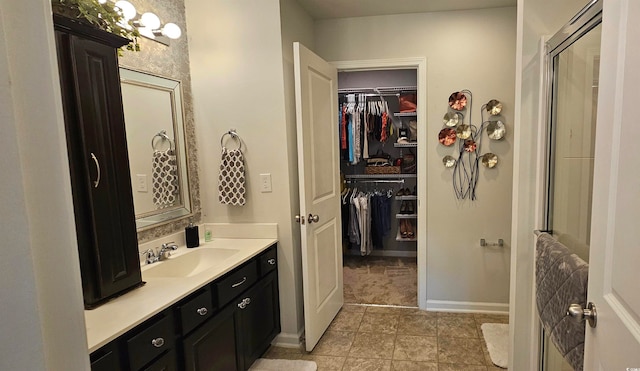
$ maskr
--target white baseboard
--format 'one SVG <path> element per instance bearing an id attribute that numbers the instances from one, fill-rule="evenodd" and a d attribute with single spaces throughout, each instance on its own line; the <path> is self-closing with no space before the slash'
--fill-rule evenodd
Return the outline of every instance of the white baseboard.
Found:
<path id="1" fill-rule="evenodd" d="M 468 313 L 508 314 L 509 314 L 509 303 L 496 303 L 474 302 L 445 301 L 435 300 L 427 300 L 427 304 L 426 309 L 430 311 L 455 312 Z"/>
<path id="2" fill-rule="evenodd" d="M 272 346 L 275 346 L 287 348 L 301 348 L 302 344 L 300 340 L 301 338 L 301 334 L 281 333 L 276 336 L 276 338 L 271 342 Z"/>
<path id="3" fill-rule="evenodd" d="M 416 258 L 417 256 L 417 251 L 387 250 L 373 250 L 369 256 L 388 257 L 399 257 Z M 361 256 L 360 251 L 346 251 L 344 255 L 353 256 Z"/>

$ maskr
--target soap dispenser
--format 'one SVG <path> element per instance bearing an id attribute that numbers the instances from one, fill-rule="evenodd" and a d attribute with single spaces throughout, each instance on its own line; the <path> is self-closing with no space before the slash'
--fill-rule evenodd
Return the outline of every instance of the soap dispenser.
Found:
<path id="1" fill-rule="evenodd" d="M 185 227 L 185 236 L 186 244 L 187 248 L 191 248 L 198 247 L 199 245 L 199 235 L 198 226 L 194 225 L 192 222 L 188 225 L 190 226 Z"/>

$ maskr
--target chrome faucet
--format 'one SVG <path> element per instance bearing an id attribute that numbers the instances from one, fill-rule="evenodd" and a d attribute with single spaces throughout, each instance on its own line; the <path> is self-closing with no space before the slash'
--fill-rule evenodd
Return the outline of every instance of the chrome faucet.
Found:
<path id="1" fill-rule="evenodd" d="M 174 251 L 178 249 L 178 246 L 174 243 L 176 242 L 169 242 L 167 243 L 163 243 L 158 251 L 156 255 L 158 260 L 165 260 L 171 255 L 171 251 Z"/>

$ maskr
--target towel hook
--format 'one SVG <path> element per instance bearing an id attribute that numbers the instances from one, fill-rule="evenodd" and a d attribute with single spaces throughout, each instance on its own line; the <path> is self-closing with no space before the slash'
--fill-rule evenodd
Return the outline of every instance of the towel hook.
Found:
<path id="1" fill-rule="evenodd" d="M 222 136 L 220 140 L 220 143 L 221 147 L 225 148 L 224 143 L 225 137 L 228 135 L 238 143 L 238 150 L 242 150 L 242 140 L 238 134 L 237 133 L 235 129 L 230 129 L 229 131 L 225 132 Z"/>
<path id="2" fill-rule="evenodd" d="M 170 146 L 170 149 L 173 150 L 173 142 L 168 136 L 166 132 L 166 130 L 162 130 L 152 137 L 151 144 L 153 150 L 158 150 L 156 147 L 156 138 L 159 137 L 161 141 L 168 141 Z"/>

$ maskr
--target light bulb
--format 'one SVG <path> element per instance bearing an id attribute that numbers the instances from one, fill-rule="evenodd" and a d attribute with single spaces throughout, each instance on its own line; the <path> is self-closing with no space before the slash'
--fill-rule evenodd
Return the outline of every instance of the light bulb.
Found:
<path id="1" fill-rule="evenodd" d="M 116 7 L 121 10 L 123 16 L 126 20 L 130 20 L 136 17 L 137 13 L 137 12 L 134 6 L 129 2 L 125 0 L 120 0 L 115 3 L 115 7 Z"/>
<path id="2" fill-rule="evenodd" d="M 161 22 L 158 16 L 153 13 L 149 12 L 147 12 L 141 15 L 140 22 L 142 26 L 151 30 L 159 29 L 161 25 Z"/>
<path id="3" fill-rule="evenodd" d="M 98 0 L 98 3 L 100 4 L 104 4 L 108 1 L 106 0 Z"/>
<path id="4" fill-rule="evenodd" d="M 178 39 L 181 35 L 181 30 L 179 26 L 173 23 L 168 23 L 166 24 L 165 24 L 162 30 L 162 34 L 167 37 L 171 39 Z"/>

